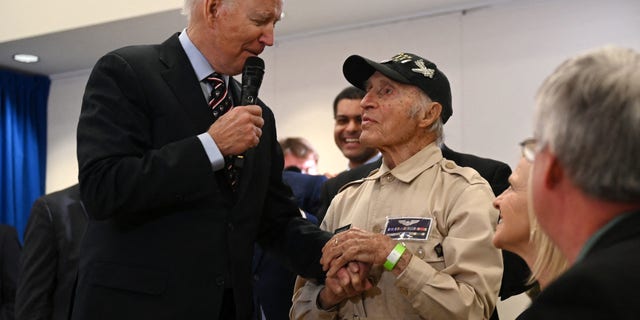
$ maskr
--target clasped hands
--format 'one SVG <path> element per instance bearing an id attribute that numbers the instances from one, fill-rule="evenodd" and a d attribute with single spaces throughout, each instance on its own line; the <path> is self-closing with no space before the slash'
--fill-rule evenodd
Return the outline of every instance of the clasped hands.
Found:
<path id="1" fill-rule="evenodd" d="M 369 232 L 357 228 L 353 228 L 335 235 L 326 243 L 322 250 L 323 255 L 320 261 L 326 273 L 325 287 L 319 292 L 318 303 L 324 309 L 328 309 L 347 299 L 373 287 L 373 283 L 369 278 L 370 267 L 384 264 L 387 256 L 395 244 L 390 238 L 382 234 Z"/>

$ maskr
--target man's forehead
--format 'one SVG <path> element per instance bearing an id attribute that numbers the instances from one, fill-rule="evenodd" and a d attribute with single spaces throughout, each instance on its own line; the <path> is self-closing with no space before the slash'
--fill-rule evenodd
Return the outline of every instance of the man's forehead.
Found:
<path id="1" fill-rule="evenodd" d="M 279 21 L 284 16 L 283 7 L 282 1 L 278 0 L 266 0 L 268 1 L 260 0 L 240 0 L 245 2 L 253 12 L 254 15 L 259 15 L 267 17 L 272 17 L 275 21 Z"/>

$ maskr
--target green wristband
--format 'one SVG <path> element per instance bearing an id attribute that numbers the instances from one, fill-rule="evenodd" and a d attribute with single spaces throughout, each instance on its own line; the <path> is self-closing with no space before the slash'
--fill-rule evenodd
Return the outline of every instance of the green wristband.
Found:
<path id="1" fill-rule="evenodd" d="M 395 266 L 399 260 L 406 249 L 406 246 L 402 243 L 397 243 L 393 250 L 390 252 L 386 259 L 386 261 L 383 266 L 386 270 L 391 271 Z"/>

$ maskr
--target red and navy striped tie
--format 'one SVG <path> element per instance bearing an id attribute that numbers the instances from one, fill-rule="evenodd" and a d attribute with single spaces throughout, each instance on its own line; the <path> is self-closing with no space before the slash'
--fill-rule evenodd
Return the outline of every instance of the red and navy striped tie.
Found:
<path id="1" fill-rule="evenodd" d="M 204 80 L 212 86 L 211 96 L 208 103 L 212 110 L 214 121 L 224 114 L 233 107 L 233 103 L 223 77 L 217 73 L 213 73 Z M 234 165 L 235 156 L 225 156 L 225 162 L 226 174 L 230 184 L 231 188 L 234 192 L 236 191 L 239 179 L 239 170 Z"/>

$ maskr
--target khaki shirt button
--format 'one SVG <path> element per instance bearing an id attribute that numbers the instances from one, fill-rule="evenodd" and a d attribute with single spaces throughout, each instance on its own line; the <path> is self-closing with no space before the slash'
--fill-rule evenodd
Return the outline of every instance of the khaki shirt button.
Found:
<path id="1" fill-rule="evenodd" d="M 405 296 L 408 296 L 408 289 L 402 287 L 400 288 L 399 289 L 400 293 Z"/>
<path id="2" fill-rule="evenodd" d="M 455 168 L 455 164 L 452 162 L 447 162 L 445 165 L 446 168 L 449 169 L 453 169 Z"/>
<path id="3" fill-rule="evenodd" d="M 377 224 L 373 226 L 372 232 L 375 233 L 380 233 L 382 231 L 382 227 L 379 225 Z"/>
<path id="4" fill-rule="evenodd" d="M 389 176 L 388 174 L 385 178 L 388 182 L 392 182 L 394 179 L 394 177 L 393 176 L 389 174 Z"/>
<path id="5" fill-rule="evenodd" d="M 419 247 L 416 252 L 416 255 L 421 259 L 423 259 L 425 256 L 425 252 L 423 248 L 421 247 Z"/>

